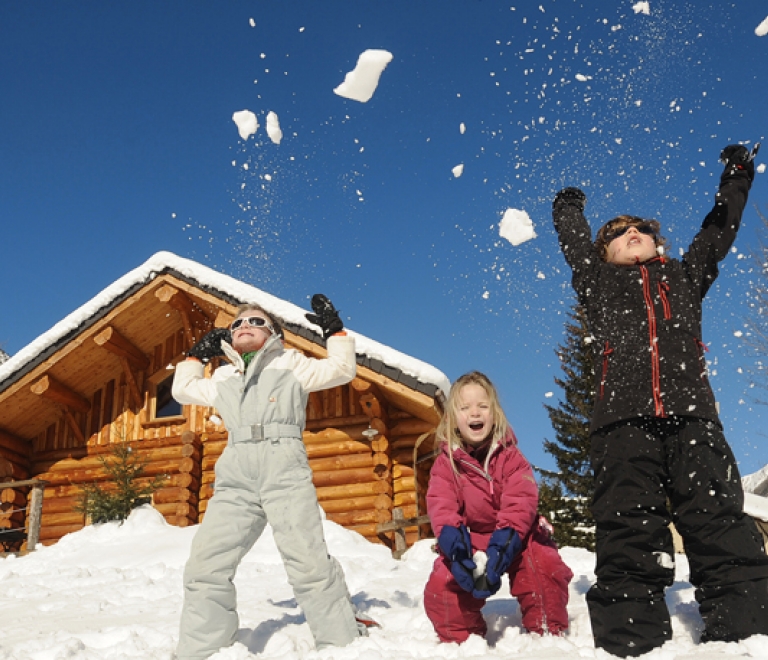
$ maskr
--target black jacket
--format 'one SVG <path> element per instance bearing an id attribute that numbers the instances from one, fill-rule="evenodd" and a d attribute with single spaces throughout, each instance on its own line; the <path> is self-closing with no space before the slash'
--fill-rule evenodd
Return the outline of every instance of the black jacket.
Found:
<path id="1" fill-rule="evenodd" d="M 596 398 L 590 430 L 594 432 L 605 425 L 639 416 L 667 417 L 675 415 L 703 418 L 720 424 L 713 393 L 708 381 L 701 325 L 703 299 L 718 274 L 718 264 L 727 254 L 736 236 L 751 184 L 745 171 L 722 175 L 714 208 L 706 217 L 699 232 L 680 260 L 660 257 L 636 266 L 617 266 L 602 261 L 593 244 L 590 228 L 580 208 L 574 201 L 557 196 L 553 205 L 553 219 L 564 255 L 573 272 L 572 282 L 580 303 L 586 308 L 590 332 L 593 336 Z"/>

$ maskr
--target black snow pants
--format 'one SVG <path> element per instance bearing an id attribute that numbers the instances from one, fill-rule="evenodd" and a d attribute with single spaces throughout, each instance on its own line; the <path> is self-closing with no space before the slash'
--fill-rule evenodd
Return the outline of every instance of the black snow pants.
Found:
<path id="1" fill-rule="evenodd" d="M 690 579 L 705 627 L 700 641 L 734 641 L 755 634 L 768 634 L 768 557 L 755 523 L 743 513 L 743 491 L 736 462 L 719 426 L 699 418 L 676 417 L 672 418 L 640 418 L 603 427 L 591 436 L 591 457 L 595 487 L 592 510 L 596 525 L 596 584 L 588 591 L 587 600 L 596 646 L 620 657 L 641 655 L 671 639 L 672 630 L 663 591 L 674 581 L 674 548 L 669 523 L 673 521 L 683 540 L 690 567 Z"/>

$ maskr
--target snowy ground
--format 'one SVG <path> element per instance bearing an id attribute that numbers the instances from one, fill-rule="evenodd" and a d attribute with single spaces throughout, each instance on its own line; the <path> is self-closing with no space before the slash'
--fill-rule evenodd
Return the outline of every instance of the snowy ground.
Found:
<path id="1" fill-rule="evenodd" d="M 181 601 L 181 574 L 195 529 L 170 527 L 155 510 L 146 507 L 136 510 L 122 526 L 112 523 L 86 528 L 28 556 L 0 559 L 0 660 L 117 659 L 169 660 L 175 647 Z M 213 656 L 217 660 L 273 659 L 374 660 L 491 658 L 551 660 L 569 658 L 611 658 L 593 647 L 584 596 L 593 578 L 593 555 L 585 550 L 566 548 L 562 554 L 576 575 L 571 585 L 571 630 L 565 638 L 539 637 L 522 632 L 518 605 L 504 590 L 488 602 L 484 612 L 489 623 L 489 639 L 472 638 L 463 645 L 440 645 L 423 611 L 422 592 L 434 558 L 428 539 L 415 545 L 400 562 L 392 559 L 388 550 L 327 521 L 326 534 L 330 550 L 344 566 L 351 594 L 358 608 L 378 620 L 383 627 L 345 648 L 314 651 L 310 632 L 293 598 L 269 529 L 244 561 L 237 577 L 241 618 L 240 643 Z M 701 623 L 687 576 L 687 564 L 683 557 L 678 563 L 677 580 L 666 596 L 673 616 L 674 640 L 645 657 L 651 660 L 717 660 L 723 657 L 766 658 L 768 638 L 759 635 L 739 643 L 697 645 Z"/>

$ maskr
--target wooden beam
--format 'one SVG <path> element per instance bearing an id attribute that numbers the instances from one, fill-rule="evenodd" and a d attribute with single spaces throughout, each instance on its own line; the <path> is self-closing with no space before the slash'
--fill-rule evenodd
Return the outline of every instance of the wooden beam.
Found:
<path id="1" fill-rule="evenodd" d="M 85 413 L 90 410 L 90 402 L 83 396 L 46 374 L 41 378 L 32 384 L 30 389 L 33 393 L 75 410 Z"/>
<path id="2" fill-rule="evenodd" d="M 129 340 L 122 335 L 112 326 L 108 326 L 93 338 L 95 343 L 120 358 L 126 359 L 132 367 L 142 370 L 146 370 L 150 363 L 149 358 L 137 347 Z"/>
<path id="3" fill-rule="evenodd" d="M 69 408 L 65 408 L 64 417 L 74 434 L 80 444 L 85 444 L 85 437 L 71 411 Z"/>
<path id="4" fill-rule="evenodd" d="M 143 407 L 143 400 L 137 381 L 130 364 L 128 358 L 121 357 L 120 361 L 122 365 L 129 391 L 130 396 L 133 404 L 138 409 Z"/>
<path id="5" fill-rule="evenodd" d="M 180 314 L 184 328 L 185 338 L 188 346 L 192 345 L 206 332 L 212 327 L 212 322 L 207 316 L 192 300 L 186 293 L 166 283 L 155 292 L 157 299 L 169 305 Z"/>

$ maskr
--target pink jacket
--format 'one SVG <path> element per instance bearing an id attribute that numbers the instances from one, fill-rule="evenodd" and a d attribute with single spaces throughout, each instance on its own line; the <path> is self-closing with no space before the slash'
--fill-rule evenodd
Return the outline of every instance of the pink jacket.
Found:
<path id="1" fill-rule="evenodd" d="M 427 495 L 427 508 L 434 534 L 438 538 L 443 527 L 465 524 L 470 531 L 474 549 L 485 550 L 490 536 L 496 529 L 511 527 L 524 539 L 528 536 L 537 517 L 538 489 L 530 465 L 519 450 L 514 433 L 510 430 L 491 456 L 486 473 L 481 464 L 461 448 L 455 449 L 453 454 L 458 474 L 453 471 L 446 442 L 441 444 L 441 451 L 432 467 Z"/>

